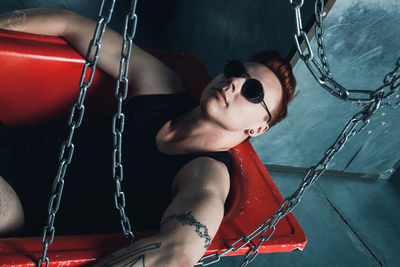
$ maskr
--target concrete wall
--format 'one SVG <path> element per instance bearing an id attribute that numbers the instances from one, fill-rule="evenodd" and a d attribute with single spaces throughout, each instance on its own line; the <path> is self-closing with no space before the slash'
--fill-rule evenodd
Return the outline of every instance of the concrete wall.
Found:
<path id="1" fill-rule="evenodd" d="M 349 89 L 363 89 L 374 90 L 380 86 L 385 75 L 394 68 L 396 60 L 400 55 L 400 29 L 399 25 L 400 5 L 399 1 L 357 0 L 353 1 L 337 0 L 325 20 L 325 42 L 327 49 L 327 56 L 333 73 L 337 81 Z M 332 144 L 347 122 L 361 108 L 350 103 L 344 102 L 334 97 L 317 84 L 300 60 L 294 67 L 294 73 L 298 81 L 298 88 L 299 94 L 290 108 L 288 119 L 270 130 L 269 134 L 252 140 L 252 142 L 264 163 L 301 167 L 307 167 L 317 163 L 322 156 L 324 151 Z M 343 171 L 380 174 L 385 179 L 393 173 L 393 168 L 400 157 L 400 125 L 399 120 L 400 110 L 387 107 L 383 107 L 371 118 L 371 122 L 363 132 L 351 139 L 328 168 Z M 400 93 L 391 96 L 392 101 L 399 101 Z M 311 44 L 315 52 L 316 42 L 314 37 Z"/>

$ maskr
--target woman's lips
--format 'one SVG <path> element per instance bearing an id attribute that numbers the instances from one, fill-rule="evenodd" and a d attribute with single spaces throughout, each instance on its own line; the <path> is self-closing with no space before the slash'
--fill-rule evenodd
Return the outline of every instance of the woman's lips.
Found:
<path id="1" fill-rule="evenodd" d="M 217 97 L 227 105 L 227 102 L 224 94 L 222 94 L 224 93 L 219 91 L 221 90 L 216 90 L 216 93 Z"/>

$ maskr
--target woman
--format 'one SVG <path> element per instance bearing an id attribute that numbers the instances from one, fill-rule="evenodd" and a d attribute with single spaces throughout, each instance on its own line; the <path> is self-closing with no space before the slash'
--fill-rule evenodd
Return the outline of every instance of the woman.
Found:
<path id="1" fill-rule="evenodd" d="M 269 51 L 254 55 L 247 64 L 232 60 L 223 68 L 223 72 L 210 82 L 203 91 L 199 105 L 186 95 L 180 78 L 164 64 L 138 47 L 134 46 L 128 75 L 130 88 L 134 96 L 125 106 L 128 123 L 124 141 L 124 154 L 128 154 L 126 177 L 133 176 L 140 177 L 148 175 L 146 187 L 154 183 L 161 189 L 155 196 L 171 187 L 173 197 L 161 219 L 161 228 L 159 234 L 137 241 L 133 244 L 114 253 L 99 261 L 97 265 L 118 266 L 141 264 L 148 266 L 193 266 L 201 257 L 207 249 L 223 218 L 225 201 L 229 191 L 229 157 L 227 151 L 248 138 L 260 135 L 286 116 L 288 104 L 293 97 L 295 82 L 290 65 L 275 52 Z M 12 30 L 63 37 L 80 53 L 84 56 L 96 23 L 63 7 L 55 6 L 26 10 L 0 16 L 0 29 Z M 0 168 L 0 195 L 3 200 L 0 205 L 0 233 L 4 234 L 11 231 L 10 225 L 23 226 L 24 214 L 20 200 L 22 194 L 9 185 L 8 171 L 6 167 Z M 98 66 L 113 77 L 118 76 L 122 36 L 108 28 L 104 36 Z M 96 182 L 103 182 L 101 166 L 94 165 L 91 169 L 98 172 L 87 174 L 97 178 Z M 152 166 L 143 166 L 151 159 L 158 170 L 150 170 Z M 139 158 L 132 159 L 132 151 L 141 151 Z M 136 181 L 132 184 L 125 185 L 128 189 L 136 187 Z M 138 173 L 137 165 L 142 169 Z M 135 193 L 140 194 L 141 187 Z M 148 207 L 149 203 L 141 206 Z"/>

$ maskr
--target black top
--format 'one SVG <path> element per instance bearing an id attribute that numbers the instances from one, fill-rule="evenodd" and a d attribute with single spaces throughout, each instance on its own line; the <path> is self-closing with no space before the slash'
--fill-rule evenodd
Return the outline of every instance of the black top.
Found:
<path id="1" fill-rule="evenodd" d="M 126 120 L 123 143 L 124 180 L 121 185 L 127 201 L 126 210 L 133 226 L 133 230 L 158 229 L 161 216 L 171 200 L 170 185 L 177 172 L 187 163 L 200 156 L 207 156 L 223 162 L 229 168 L 230 160 L 228 152 L 218 152 L 184 155 L 166 155 L 158 150 L 155 141 L 156 136 L 161 127 L 168 121 L 186 113 L 198 104 L 186 94 L 136 96 L 126 103 L 124 109 Z M 111 119 L 88 123 L 86 121 L 76 132 L 74 139 L 75 151 L 73 159 L 67 171 L 61 206 L 56 218 L 56 234 L 92 233 L 111 232 L 120 231 L 119 215 L 114 205 L 115 184 L 112 178 L 112 146 Z M 43 127 L 16 130 L 8 131 L 5 127 L 0 125 L 0 174 L 13 186 L 23 203 L 25 215 L 25 235 L 40 235 L 47 218 L 47 208 L 53 180 L 57 171 L 59 149 L 67 134 L 66 130 Z"/>

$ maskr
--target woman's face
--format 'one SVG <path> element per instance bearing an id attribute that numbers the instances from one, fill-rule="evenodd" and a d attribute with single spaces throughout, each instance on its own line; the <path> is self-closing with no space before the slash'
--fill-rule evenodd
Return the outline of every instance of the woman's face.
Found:
<path id="1" fill-rule="evenodd" d="M 230 131 L 248 131 L 253 130 L 254 136 L 258 135 L 268 129 L 268 114 L 264 106 L 260 103 L 255 104 L 249 101 L 241 94 L 242 86 L 246 82 L 246 78 L 240 77 L 234 77 L 227 79 L 222 73 L 209 83 L 203 92 L 201 97 L 200 104 L 203 115 L 223 128 Z M 279 81 L 275 74 L 267 67 L 258 63 L 250 62 L 244 64 L 247 73 L 253 78 L 261 82 L 264 90 L 264 100 L 271 113 L 274 114 L 278 107 L 282 96 L 282 89 Z"/>

